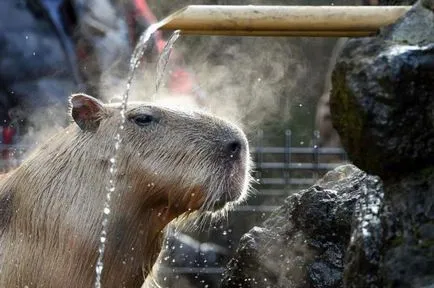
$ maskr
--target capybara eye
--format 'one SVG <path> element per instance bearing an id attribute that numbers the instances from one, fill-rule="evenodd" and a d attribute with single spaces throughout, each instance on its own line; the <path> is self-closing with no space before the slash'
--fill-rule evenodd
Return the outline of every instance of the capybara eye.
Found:
<path id="1" fill-rule="evenodd" d="M 140 126 L 146 126 L 155 121 L 155 119 L 152 115 L 144 114 L 140 114 L 142 115 L 137 115 L 133 117 L 132 118 L 133 122 Z"/>

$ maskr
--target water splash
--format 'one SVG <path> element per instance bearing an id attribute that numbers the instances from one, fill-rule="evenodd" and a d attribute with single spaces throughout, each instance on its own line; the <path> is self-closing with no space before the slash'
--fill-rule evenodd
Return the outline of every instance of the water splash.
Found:
<path id="1" fill-rule="evenodd" d="M 176 30 L 167 42 L 159 58 L 157 66 L 156 79 L 156 87 L 155 93 L 158 93 L 159 88 L 164 77 L 165 70 L 169 61 L 173 46 L 177 39 L 179 38 L 180 34 L 180 30 Z"/>
<path id="2" fill-rule="evenodd" d="M 107 241 L 107 231 L 111 207 L 111 195 L 116 189 L 116 178 L 118 153 L 122 143 L 122 131 L 124 130 L 125 118 L 125 112 L 127 108 L 127 104 L 132 82 L 136 71 L 139 66 L 144 55 L 148 48 L 151 37 L 164 23 L 159 22 L 148 27 L 148 28 L 140 37 L 131 57 L 130 64 L 125 93 L 123 94 L 120 113 L 121 115 L 121 120 L 115 138 L 114 155 L 110 160 L 110 166 L 109 170 L 110 174 L 109 184 L 107 188 L 106 198 L 104 203 L 102 227 L 100 234 L 98 251 L 99 255 L 97 261 L 95 271 L 96 271 L 95 288 L 101 288 L 101 277 L 104 266 L 103 265 L 104 254 Z"/>

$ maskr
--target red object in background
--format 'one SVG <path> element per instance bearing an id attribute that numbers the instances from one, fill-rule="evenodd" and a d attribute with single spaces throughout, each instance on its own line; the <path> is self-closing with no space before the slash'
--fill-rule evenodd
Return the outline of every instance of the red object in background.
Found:
<path id="1" fill-rule="evenodd" d="M 13 138 L 15 134 L 15 129 L 12 127 L 8 126 L 4 126 L 2 130 L 2 143 L 5 144 L 9 145 L 13 143 Z M 9 149 L 5 147 L 2 151 L 2 157 L 4 160 L 8 160 L 10 157 L 10 151 Z"/>
<path id="2" fill-rule="evenodd" d="M 171 76 L 169 84 L 168 83 L 169 88 L 172 92 L 186 94 L 191 93 L 193 89 L 193 84 L 194 80 L 191 78 L 193 78 L 191 74 L 185 70 L 180 68 L 177 68 L 172 72 L 170 76 Z"/>
<path id="3" fill-rule="evenodd" d="M 15 129 L 13 127 L 7 126 L 5 127 L 3 127 L 2 134 L 2 140 L 3 144 L 12 144 L 13 140 L 13 138 L 15 135 Z"/>
<path id="4" fill-rule="evenodd" d="M 152 23 L 156 23 L 157 22 L 157 18 L 155 16 L 151 11 L 146 1 L 144 0 L 134 0 L 136 9 L 140 12 L 141 16 L 142 15 L 149 21 Z"/>
<path id="5" fill-rule="evenodd" d="M 156 17 L 152 12 L 148 5 L 146 0 L 134 0 L 134 4 L 135 8 L 139 14 L 140 15 L 145 18 L 148 23 L 152 24 L 158 22 L 157 18 Z M 156 45 L 158 52 L 161 53 L 166 43 L 167 42 L 162 39 L 162 32 L 158 30 L 153 34 L 155 35 Z"/>
<path id="6" fill-rule="evenodd" d="M 190 94 L 194 97 L 198 97 L 194 92 L 196 84 L 196 80 L 193 74 L 186 70 L 182 67 L 178 66 L 171 72 L 168 84 L 167 85 L 171 92 L 183 94 Z M 148 23 L 156 23 L 157 19 L 153 13 L 148 5 L 146 0 L 134 0 L 134 4 L 135 8 L 139 15 L 145 18 Z M 167 42 L 163 39 L 161 31 L 157 31 L 154 36 L 156 41 L 155 45 L 159 54 L 161 54 Z M 181 55 L 177 55 L 175 50 L 170 57 L 173 58 L 182 57 Z"/>

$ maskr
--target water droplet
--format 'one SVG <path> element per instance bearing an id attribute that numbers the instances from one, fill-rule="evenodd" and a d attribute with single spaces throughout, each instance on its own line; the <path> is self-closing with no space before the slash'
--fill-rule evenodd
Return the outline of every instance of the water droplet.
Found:
<path id="1" fill-rule="evenodd" d="M 96 272 L 99 274 L 101 274 L 102 270 L 103 267 L 101 265 L 97 265 L 96 268 Z"/>
<path id="2" fill-rule="evenodd" d="M 110 214 L 110 209 L 106 207 L 105 209 L 104 207 L 104 214 L 108 214 L 106 215 Z"/>

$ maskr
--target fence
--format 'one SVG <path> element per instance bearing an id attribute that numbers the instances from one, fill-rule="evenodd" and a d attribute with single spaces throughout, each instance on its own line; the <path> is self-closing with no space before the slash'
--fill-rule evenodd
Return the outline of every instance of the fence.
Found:
<path id="1" fill-rule="evenodd" d="M 166 239 L 166 248 L 161 261 L 159 276 L 162 287 L 217 287 L 224 266 L 236 248 L 238 239 L 252 227 L 261 223 L 268 215 L 282 204 L 285 198 L 294 192 L 312 185 L 319 178 L 328 171 L 346 162 L 347 158 L 345 152 L 342 148 L 322 148 L 317 145 L 319 138 L 318 132 L 314 132 L 307 146 L 293 146 L 294 140 L 291 131 L 287 130 L 282 137 L 283 141 L 273 141 L 260 130 L 251 140 L 251 154 L 255 164 L 253 175 L 257 183 L 253 185 L 256 193 L 244 204 L 237 207 L 229 213 L 228 218 L 220 223 L 215 223 L 203 231 L 196 231 L 192 233 L 176 233 Z M 18 165 L 22 160 L 28 148 L 24 146 L 0 144 L 1 155 L 0 164 L 1 171 L 6 171 Z"/>

